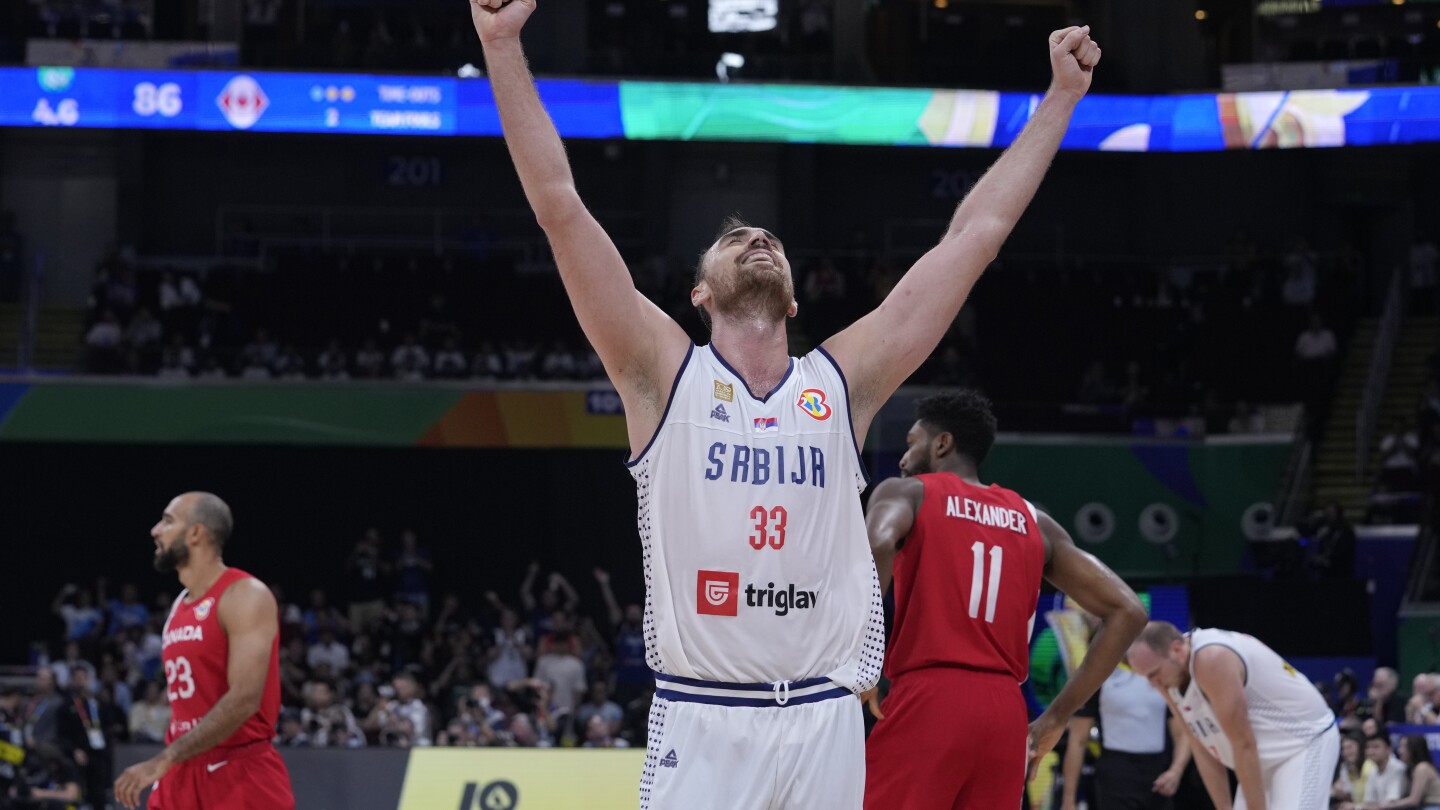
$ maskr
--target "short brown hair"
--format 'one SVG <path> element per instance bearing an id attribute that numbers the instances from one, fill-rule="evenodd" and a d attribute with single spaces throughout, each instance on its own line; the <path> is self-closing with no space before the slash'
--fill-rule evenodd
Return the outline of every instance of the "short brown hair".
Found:
<path id="1" fill-rule="evenodd" d="M 1156 620 L 1148 623 L 1137 638 L 1136 643 L 1143 643 L 1153 651 L 1162 655 L 1167 653 L 1173 642 L 1180 639 L 1182 635 L 1176 626 L 1169 622 Z"/>

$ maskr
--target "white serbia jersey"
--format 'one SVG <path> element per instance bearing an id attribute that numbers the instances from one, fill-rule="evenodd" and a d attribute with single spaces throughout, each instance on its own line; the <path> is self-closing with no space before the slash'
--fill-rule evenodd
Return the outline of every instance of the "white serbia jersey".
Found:
<path id="1" fill-rule="evenodd" d="M 643 548 L 647 592 L 645 618 L 647 662 L 657 673 L 730 683 L 760 683 L 826 677 L 858 693 L 878 680 L 885 648 L 881 596 L 859 498 L 866 481 L 851 421 L 846 381 L 835 361 L 821 349 L 791 361 L 781 383 L 763 396 L 752 396 L 742 379 L 711 346 L 692 346 L 679 373 L 655 436 L 629 467 L 638 487 L 638 526 Z"/>
<path id="2" fill-rule="evenodd" d="M 1262 769 L 1268 769 L 1304 752 L 1315 739 L 1334 727 L 1336 718 L 1324 698 L 1311 682 L 1266 645 L 1250 635 L 1217 629 L 1196 629 L 1191 632 L 1190 684 L 1183 696 L 1173 687 L 1169 692 L 1189 729 L 1221 763 L 1233 770 L 1235 765 L 1231 743 L 1222 731 L 1212 706 L 1194 679 L 1194 655 L 1202 648 L 1214 645 L 1224 646 L 1237 654 L 1244 664 L 1245 696 Z"/>

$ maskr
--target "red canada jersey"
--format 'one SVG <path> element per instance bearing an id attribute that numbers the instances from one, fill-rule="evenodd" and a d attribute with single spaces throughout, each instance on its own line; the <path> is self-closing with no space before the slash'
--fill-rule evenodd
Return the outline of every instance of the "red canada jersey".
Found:
<path id="1" fill-rule="evenodd" d="M 184 590 L 173 606 L 163 632 L 163 662 L 167 693 L 172 714 L 165 741 L 167 745 L 194 728 L 228 690 L 229 643 L 219 619 L 219 603 L 228 588 L 237 581 L 254 577 L 236 568 L 227 568 L 205 594 L 196 599 Z M 278 665 L 278 629 L 271 648 L 265 687 L 259 710 L 217 748 L 234 747 L 273 739 L 280 705 Z"/>
<path id="2" fill-rule="evenodd" d="M 986 487 L 970 484 L 950 472 L 919 475 L 925 489 L 912 529 L 894 557 L 894 620 L 884 673 L 892 679 L 909 670 L 934 666 L 950 666 L 1012 674 L 1019 683 L 1027 679 L 1029 647 L 1045 560 L 1044 544 L 1034 507 L 1012 491 L 993 485 Z"/>

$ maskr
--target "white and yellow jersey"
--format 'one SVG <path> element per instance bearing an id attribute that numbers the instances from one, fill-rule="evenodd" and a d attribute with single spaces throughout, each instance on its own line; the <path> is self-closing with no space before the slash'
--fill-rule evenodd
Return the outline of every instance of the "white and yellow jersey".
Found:
<path id="1" fill-rule="evenodd" d="M 1191 632 L 1190 683 L 1184 695 L 1172 688 L 1169 692 L 1184 721 L 1199 740 L 1221 763 L 1233 769 L 1235 765 L 1231 743 L 1222 730 L 1211 704 L 1194 679 L 1194 656 L 1199 650 L 1212 645 L 1224 646 L 1235 653 L 1244 664 L 1244 694 L 1262 768 L 1269 768 L 1302 753 L 1319 737 L 1335 727 L 1336 718 L 1325 699 L 1310 681 L 1265 644 L 1246 634 L 1216 629 L 1196 629 Z"/>
<path id="2" fill-rule="evenodd" d="M 828 678 L 856 692 L 871 687 L 879 676 L 884 648 L 881 596 L 858 494 L 866 486 L 842 371 L 823 349 L 791 360 L 789 370 L 776 388 L 757 397 L 713 347 L 692 347 L 679 371 L 657 433 L 629 466 L 638 488 L 638 518 L 647 586 L 645 633 L 648 664 L 660 674 L 710 681 L 751 683 Z"/>

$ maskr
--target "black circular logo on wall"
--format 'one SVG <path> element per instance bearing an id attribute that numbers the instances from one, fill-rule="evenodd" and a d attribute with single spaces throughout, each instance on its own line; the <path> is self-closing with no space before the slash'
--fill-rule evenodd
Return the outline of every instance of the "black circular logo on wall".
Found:
<path id="1" fill-rule="evenodd" d="M 484 786 L 479 792 L 477 799 L 477 807 L 481 810 L 518 810 L 518 791 L 512 782 L 504 781 L 494 781 Z"/>

